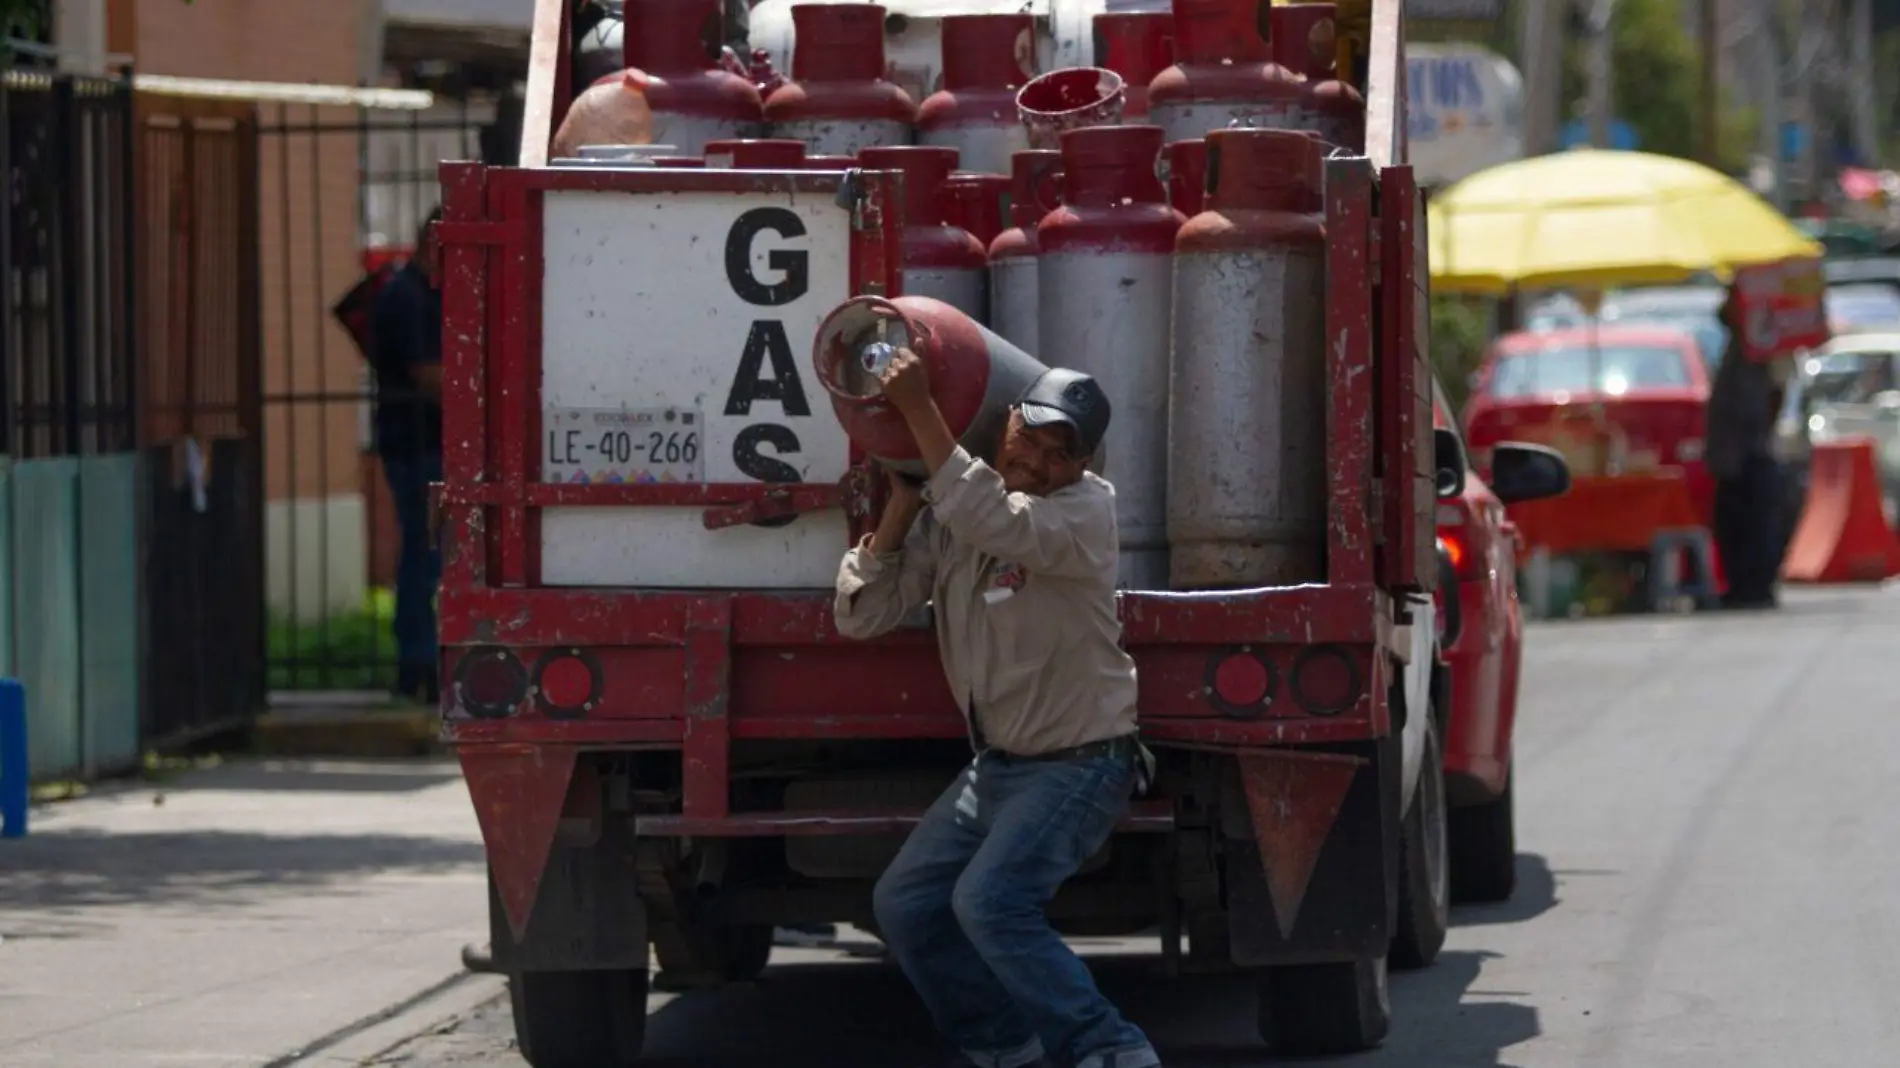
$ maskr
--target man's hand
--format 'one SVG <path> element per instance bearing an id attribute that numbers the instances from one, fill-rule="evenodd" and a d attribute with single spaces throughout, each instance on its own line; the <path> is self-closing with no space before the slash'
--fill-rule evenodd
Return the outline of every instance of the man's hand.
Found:
<path id="1" fill-rule="evenodd" d="M 934 403 L 927 368 L 922 359 L 909 348 L 898 348 L 880 377 L 880 382 L 884 395 L 908 421 L 919 417 Z"/>

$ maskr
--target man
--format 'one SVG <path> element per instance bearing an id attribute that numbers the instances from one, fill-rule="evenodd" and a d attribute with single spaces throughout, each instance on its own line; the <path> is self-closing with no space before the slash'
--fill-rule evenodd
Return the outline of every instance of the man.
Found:
<path id="1" fill-rule="evenodd" d="M 1773 608 L 1776 603 L 1775 587 L 1779 564 L 1776 549 L 1781 522 L 1782 496 L 1776 491 L 1777 471 L 1772 452 L 1772 433 L 1778 407 L 1776 384 L 1767 365 L 1748 359 L 1744 352 L 1745 323 L 1741 319 L 1737 292 L 1732 285 L 1719 313 L 1729 331 L 1729 343 L 1715 375 L 1708 409 L 1705 457 L 1709 471 L 1716 481 L 1713 534 L 1730 587 L 1723 600 L 1724 607 L 1739 609 Z"/>
<path id="2" fill-rule="evenodd" d="M 400 536 L 393 629 L 398 653 L 397 695 L 432 705 L 438 703 L 437 636 L 434 602 L 441 566 L 429 528 L 428 487 L 442 478 L 441 407 L 442 300 L 439 288 L 440 258 L 432 227 L 441 215 L 439 207 L 429 215 L 418 232 L 414 255 L 379 292 L 372 315 L 371 365 L 375 376 L 374 437 L 391 494 Z"/>
<path id="3" fill-rule="evenodd" d="M 1119 544 L 1113 487 L 1085 469 L 1110 422 L 1109 401 L 1093 378 L 1060 368 L 1041 375 L 1011 411 L 994 468 L 960 448 L 933 399 L 925 367 L 913 353 L 900 349 L 881 378 L 884 395 L 906 420 L 931 477 L 920 488 L 893 473 L 890 498 L 875 533 L 844 557 L 836 583 L 835 620 L 842 635 L 865 639 L 890 631 L 925 602 L 932 602 L 944 672 L 968 721 L 977 756 L 933 805 L 876 886 L 873 908 L 884 939 L 944 1033 L 975 1068 L 1023 1068 L 1056 1060 L 1080 1068 L 1150 1068 L 1161 1063 L 1147 1038 L 1100 994 L 1087 968 L 1050 927 L 1043 910 L 1056 891 L 1107 839 L 1145 773 L 1145 755 L 1136 738 L 1136 668 L 1121 647 L 1115 597 Z"/>

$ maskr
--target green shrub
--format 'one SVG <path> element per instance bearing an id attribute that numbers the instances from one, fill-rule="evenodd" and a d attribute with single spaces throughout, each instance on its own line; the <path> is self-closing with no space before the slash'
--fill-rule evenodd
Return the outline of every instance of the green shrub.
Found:
<path id="1" fill-rule="evenodd" d="M 268 637 L 269 688 L 281 691 L 344 690 L 389 690 L 395 683 L 396 646 L 391 628 L 394 614 L 393 592 L 379 587 L 370 591 L 363 605 L 352 610 L 337 610 L 318 620 L 297 621 L 274 609 L 270 615 Z"/>

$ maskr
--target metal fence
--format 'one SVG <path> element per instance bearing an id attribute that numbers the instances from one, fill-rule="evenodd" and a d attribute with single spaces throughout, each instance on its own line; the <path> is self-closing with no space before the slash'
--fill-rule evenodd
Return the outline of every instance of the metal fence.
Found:
<path id="1" fill-rule="evenodd" d="M 399 265 L 409 255 L 418 226 L 439 200 L 437 170 L 440 160 L 482 158 L 483 129 L 494 120 L 495 107 L 465 100 L 429 110 L 302 103 L 265 104 L 259 134 L 262 360 L 269 624 L 269 685 L 273 691 L 387 692 L 395 682 L 396 652 L 391 620 L 399 538 L 392 500 L 373 446 L 375 404 L 415 399 L 394 390 L 378 398 L 368 360 L 331 310 L 366 274 L 385 262 Z"/>
<path id="2" fill-rule="evenodd" d="M 30 762 L 37 776 L 100 771 L 136 762 L 142 745 L 141 714 L 147 701 L 144 652 L 136 362 L 131 93 L 129 78 L 94 78 L 14 65 L 0 54 L 0 176 L 5 179 L 6 210 L 0 214 L 0 439 L 5 455 L 0 477 L 0 668 L 23 681 L 28 691 Z"/>

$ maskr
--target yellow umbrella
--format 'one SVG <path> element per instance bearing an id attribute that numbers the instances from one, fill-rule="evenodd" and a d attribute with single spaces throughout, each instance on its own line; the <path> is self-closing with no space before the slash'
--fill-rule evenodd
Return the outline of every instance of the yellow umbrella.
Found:
<path id="1" fill-rule="evenodd" d="M 1680 282 L 1699 271 L 1727 272 L 1739 266 L 1822 255 L 1823 249 L 1744 185 L 1696 162 L 1638 152 L 1580 149 L 1501 165 L 1467 177 L 1431 199 L 1429 219 L 1433 286 L 1437 291 L 1496 294 L 1515 288 L 1599 288 Z"/>

